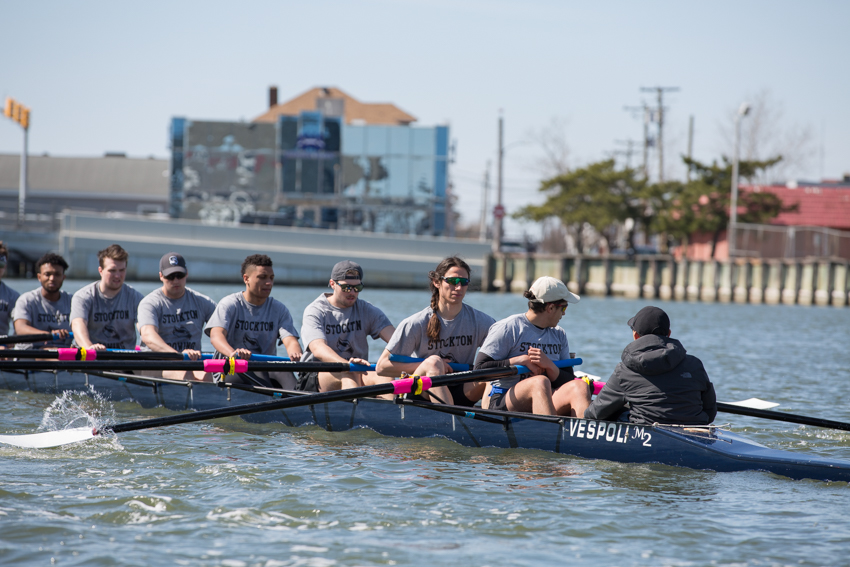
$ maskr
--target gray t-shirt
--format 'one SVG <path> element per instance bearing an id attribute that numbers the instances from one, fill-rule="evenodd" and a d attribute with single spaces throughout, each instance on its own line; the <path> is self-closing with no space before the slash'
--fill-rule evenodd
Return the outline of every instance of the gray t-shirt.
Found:
<path id="1" fill-rule="evenodd" d="M 136 332 L 137 308 L 144 296 L 126 283 L 114 298 L 107 298 L 99 289 L 99 282 L 95 282 L 82 288 L 72 296 L 70 320 L 81 318 L 86 322 L 90 339 L 95 344 L 103 344 L 106 348 L 123 349 L 133 349 L 136 345 Z"/>
<path id="2" fill-rule="evenodd" d="M 305 347 L 309 349 L 310 342 L 319 339 L 325 340 L 329 347 L 343 358 L 368 358 L 369 351 L 367 335 L 377 340 L 384 328 L 391 326 L 391 322 L 381 310 L 370 303 L 359 299 L 350 308 L 340 309 L 332 305 L 328 300 L 329 294 L 323 293 L 308 306 L 303 313 L 301 334 Z"/>
<path id="3" fill-rule="evenodd" d="M 478 348 L 483 344 L 491 327 L 495 321 L 492 317 L 463 303 L 460 313 L 454 319 L 449 321 L 440 317 L 441 325 L 438 340 L 432 340 L 427 335 L 427 327 L 433 312 L 430 306 L 403 320 L 394 333 L 386 348 L 392 354 L 422 358 L 436 355 L 456 363 L 472 365 Z"/>
<path id="4" fill-rule="evenodd" d="M 200 350 L 205 323 L 209 320 L 216 308 L 215 302 L 207 296 L 199 293 L 187 287 L 182 297 L 178 299 L 170 299 L 163 292 L 161 287 L 149 294 L 140 302 L 138 310 L 138 322 L 140 330 L 144 325 L 153 325 L 164 342 L 179 352 L 187 349 Z"/>
<path id="5" fill-rule="evenodd" d="M 235 348 L 247 348 L 254 354 L 276 355 L 277 340 L 290 336 L 299 338 L 289 311 L 283 303 L 270 296 L 261 306 L 253 305 L 245 300 L 242 291 L 223 297 L 217 306 L 204 331 L 209 337 L 212 327 L 223 328 L 229 344 Z"/>
<path id="6" fill-rule="evenodd" d="M 10 326 L 12 319 L 13 312 L 16 302 L 20 295 L 18 292 L 12 289 L 4 283 L 0 281 L 0 335 L 5 336 L 9 334 Z"/>
<path id="7" fill-rule="evenodd" d="M 13 317 L 15 321 L 20 320 L 28 321 L 30 326 L 44 332 L 50 332 L 64 329 L 70 331 L 71 296 L 64 291 L 60 291 L 60 298 L 55 302 L 47 300 L 42 293 L 42 287 L 34 290 L 21 294 L 14 307 Z M 71 343 L 71 338 L 38 344 L 40 348 L 48 348 L 69 347 Z M 17 347 L 22 348 L 23 344 Z"/>
<path id="8" fill-rule="evenodd" d="M 564 330 L 559 326 L 546 328 L 540 328 L 534 325 L 527 319 L 526 314 L 522 313 L 508 317 L 495 323 L 491 329 L 486 341 L 481 347 L 480 352 L 495 360 L 503 360 L 527 354 L 529 348 L 539 348 L 553 361 L 561 360 L 570 358 L 567 336 Z M 491 385 L 508 390 L 527 375 L 492 380 Z"/>

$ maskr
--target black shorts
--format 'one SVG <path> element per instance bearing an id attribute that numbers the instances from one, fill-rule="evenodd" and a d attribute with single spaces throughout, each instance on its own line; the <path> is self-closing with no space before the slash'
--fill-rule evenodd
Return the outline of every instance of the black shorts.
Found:
<path id="1" fill-rule="evenodd" d="M 452 396 L 454 405 L 465 407 L 473 407 L 477 401 L 472 401 L 468 399 L 464 392 L 464 384 L 454 384 L 447 387 Z"/>
<path id="2" fill-rule="evenodd" d="M 319 387 L 318 372 L 303 372 L 298 374 L 296 386 L 296 391 L 319 392 Z"/>

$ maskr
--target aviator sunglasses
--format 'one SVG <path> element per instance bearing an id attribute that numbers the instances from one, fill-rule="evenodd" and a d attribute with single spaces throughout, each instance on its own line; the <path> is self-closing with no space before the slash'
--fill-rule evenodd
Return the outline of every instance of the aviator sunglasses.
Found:
<path id="1" fill-rule="evenodd" d="M 361 292 L 364 287 L 362 283 L 355 285 L 348 284 L 344 282 L 336 282 L 336 285 L 339 286 L 342 291 L 347 293 L 352 292 L 357 292 L 357 293 Z"/>
<path id="2" fill-rule="evenodd" d="M 470 278 L 456 277 L 442 277 L 441 279 L 451 285 L 460 285 L 464 287 L 468 286 L 470 282 Z"/>
<path id="3" fill-rule="evenodd" d="M 188 274 L 177 272 L 164 276 L 166 280 L 173 281 L 179 279 L 183 279 Z"/>

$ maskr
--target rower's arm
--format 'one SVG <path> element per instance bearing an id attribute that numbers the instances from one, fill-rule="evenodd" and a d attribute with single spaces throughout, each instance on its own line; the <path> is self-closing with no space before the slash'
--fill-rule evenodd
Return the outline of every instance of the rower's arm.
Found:
<path id="1" fill-rule="evenodd" d="M 300 344 L 298 340 L 299 339 L 292 335 L 282 338 L 282 342 L 287 352 L 288 357 L 293 361 L 299 361 L 303 355 L 303 352 Z"/>
<path id="2" fill-rule="evenodd" d="M 390 351 L 385 348 L 376 364 L 376 371 L 378 375 L 392 377 L 397 377 L 404 373 L 413 374 L 421 363 L 422 362 L 414 362 L 408 363 L 394 362 L 390 361 Z"/>
<path id="3" fill-rule="evenodd" d="M 37 329 L 31 325 L 29 320 L 23 319 L 18 319 L 14 321 L 14 326 L 15 334 L 19 335 L 32 334 L 40 334 L 46 332 L 43 330 Z"/>
<path id="4" fill-rule="evenodd" d="M 163 341 L 158 332 L 158 328 L 154 325 L 147 324 L 149 325 L 143 325 L 140 330 L 141 338 L 147 347 L 156 352 L 178 352 Z"/>
<path id="5" fill-rule="evenodd" d="M 389 325 L 381 330 L 380 334 L 380 338 L 384 340 L 388 344 L 392 336 L 395 331 L 395 326 Z"/>
<path id="6" fill-rule="evenodd" d="M 250 351 L 247 349 L 236 349 L 230 345 L 227 339 L 224 327 L 212 327 L 209 334 L 212 345 L 218 352 L 228 357 L 237 357 L 245 359 L 250 359 Z"/>
<path id="7" fill-rule="evenodd" d="M 330 347 L 324 339 L 315 339 L 308 344 L 308 349 L 317 360 L 324 362 L 339 362 L 346 363 L 349 361 L 343 358 Z"/>
<path id="8" fill-rule="evenodd" d="M 78 347 L 85 349 L 89 348 L 93 346 L 88 330 L 86 321 L 83 318 L 79 317 L 72 320 L 71 325 L 72 331 L 74 334 L 74 341 Z"/>

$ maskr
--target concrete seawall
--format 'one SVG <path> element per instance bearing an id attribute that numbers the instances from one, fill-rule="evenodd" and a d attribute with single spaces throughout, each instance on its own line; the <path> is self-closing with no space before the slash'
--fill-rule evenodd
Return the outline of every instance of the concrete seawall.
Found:
<path id="1" fill-rule="evenodd" d="M 483 286 L 486 291 L 501 291 L 522 292 L 538 277 L 551 276 L 565 281 L 573 292 L 588 295 L 690 301 L 814 305 L 842 307 L 850 304 L 850 280 L 847 260 L 834 258 L 810 258 L 799 260 L 736 259 L 730 262 L 676 260 L 668 255 L 626 257 L 622 256 L 601 257 L 597 256 L 526 254 L 507 254 L 498 257 L 488 256 L 486 260 L 486 276 Z"/>

